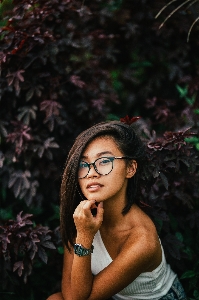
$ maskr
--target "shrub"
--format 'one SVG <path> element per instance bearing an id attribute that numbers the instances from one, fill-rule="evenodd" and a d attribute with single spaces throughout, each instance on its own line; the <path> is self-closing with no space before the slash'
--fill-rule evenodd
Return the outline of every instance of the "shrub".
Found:
<path id="1" fill-rule="evenodd" d="M 191 31 L 189 43 L 186 43 L 187 33 L 195 17 L 192 13 L 187 15 L 179 11 L 159 30 L 159 26 L 165 17 L 164 13 L 155 21 L 155 16 L 167 1 L 148 1 L 103 0 L 89 1 L 51 0 L 14 1 L 4 0 L 0 8 L 1 22 L 0 27 L 1 65 L 0 140 L 0 173 L 1 177 L 0 188 L 1 197 L 0 220 L 0 257 L 2 280 L 0 295 L 6 299 L 45 299 L 50 293 L 60 289 L 62 257 L 63 250 L 59 235 L 59 189 L 62 170 L 67 153 L 74 139 L 79 132 L 100 120 L 120 118 L 126 115 L 143 117 L 134 124 L 148 145 L 149 166 L 143 176 L 150 182 L 142 191 L 141 200 L 156 223 L 168 259 L 172 266 L 181 277 L 190 299 L 198 299 L 198 257 L 199 253 L 198 244 L 198 146 L 198 63 L 197 26 Z M 47 250 L 48 262 L 44 250 L 46 244 L 57 248 Z M 175 8 L 174 3 L 168 7 L 171 11 Z M 29 220 L 33 214 L 33 225 Z"/>
<path id="2" fill-rule="evenodd" d="M 0 230 L 1 254 L 1 263 L 4 264 L 0 271 L 1 271 L 1 280 L 4 289 L 8 283 L 8 277 L 13 277 L 12 272 L 16 272 L 20 278 L 23 274 L 23 280 L 26 284 L 28 275 L 32 274 L 32 269 L 35 257 L 37 256 L 45 263 L 47 263 L 47 256 L 45 248 L 56 249 L 54 245 L 51 241 L 51 236 L 50 231 L 47 227 L 39 226 L 34 227 L 32 222 L 29 218 L 33 215 L 27 214 L 23 215 L 21 211 L 17 216 L 17 221 L 9 220 L 4 226 L 0 226 Z M 15 278 L 16 281 L 16 275 Z"/>

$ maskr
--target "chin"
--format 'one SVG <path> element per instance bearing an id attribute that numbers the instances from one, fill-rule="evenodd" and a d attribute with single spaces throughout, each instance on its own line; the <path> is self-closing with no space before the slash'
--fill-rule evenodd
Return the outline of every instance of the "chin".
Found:
<path id="1" fill-rule="evenodd" d="M 97 202 L 101 202 L 102 201 L 101 197 L 98 196 L 94 194 L 93 195 L 89 195 L 85 198 L 87 199 L 91 201 L 91 200 L 95 200 Z"/>
<path id="2" fill-rule="evenodd" d="M 89 197 L 87 197 L 87 200 L 91 201 L 94 200 L 97 202 L 101 202 L 100 201 L 97 197 L 93 196 Z"/>

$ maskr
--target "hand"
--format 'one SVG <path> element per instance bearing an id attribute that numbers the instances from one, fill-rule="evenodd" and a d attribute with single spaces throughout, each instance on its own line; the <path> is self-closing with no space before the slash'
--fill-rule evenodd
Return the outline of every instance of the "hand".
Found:
<path id="1" fill-rule="evenodd" d="M 103 204 L 101 201 L 98 206 L 95 200 L 85 200 L 80 202 L 80 203 L 75 210 L 75 211 L 73 215 L 74 220 L 77 231 L 77 236 L 88 237 L 93 238 L 96 233 L 99 229 L 102 223 L 103 219 L 103 212 L 104 212 L 103 208 Z M 94 208 L 98 211 L 94 217 L 90 209 L 94 209 Z"/>

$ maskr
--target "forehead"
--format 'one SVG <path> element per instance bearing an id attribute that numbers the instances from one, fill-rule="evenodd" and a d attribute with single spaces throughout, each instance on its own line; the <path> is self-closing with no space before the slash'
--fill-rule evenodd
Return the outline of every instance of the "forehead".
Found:
<path id="1" fill-rule="evenodd" d="M 111 154 L 115 156 L 118 155 L 122 154 L 122 152 L 120 150 L 113 137 L 109 136 L 100 136 L 102 137 L 97 137 L 88 144 L 82 154 L 83 157 L 87 157 L 91 156 L 92 157 L 96 156 L 97 157 L 101 155 L 106 155 L 106 153 L 110 155 Z"/>

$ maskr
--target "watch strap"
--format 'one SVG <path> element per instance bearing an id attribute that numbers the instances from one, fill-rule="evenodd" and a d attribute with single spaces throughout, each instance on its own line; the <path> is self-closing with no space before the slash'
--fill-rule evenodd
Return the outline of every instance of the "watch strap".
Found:
<path id="1" fill-rule="evenodd" d="M 75 244 L 74 247 L 74 253 L 80 257 L 85 256 L 91 255 L 91 253 L 93 253 L 94 246 L 92 244 L 91 249 L 89 249 L 85 248 L 82 244 Z"/>

